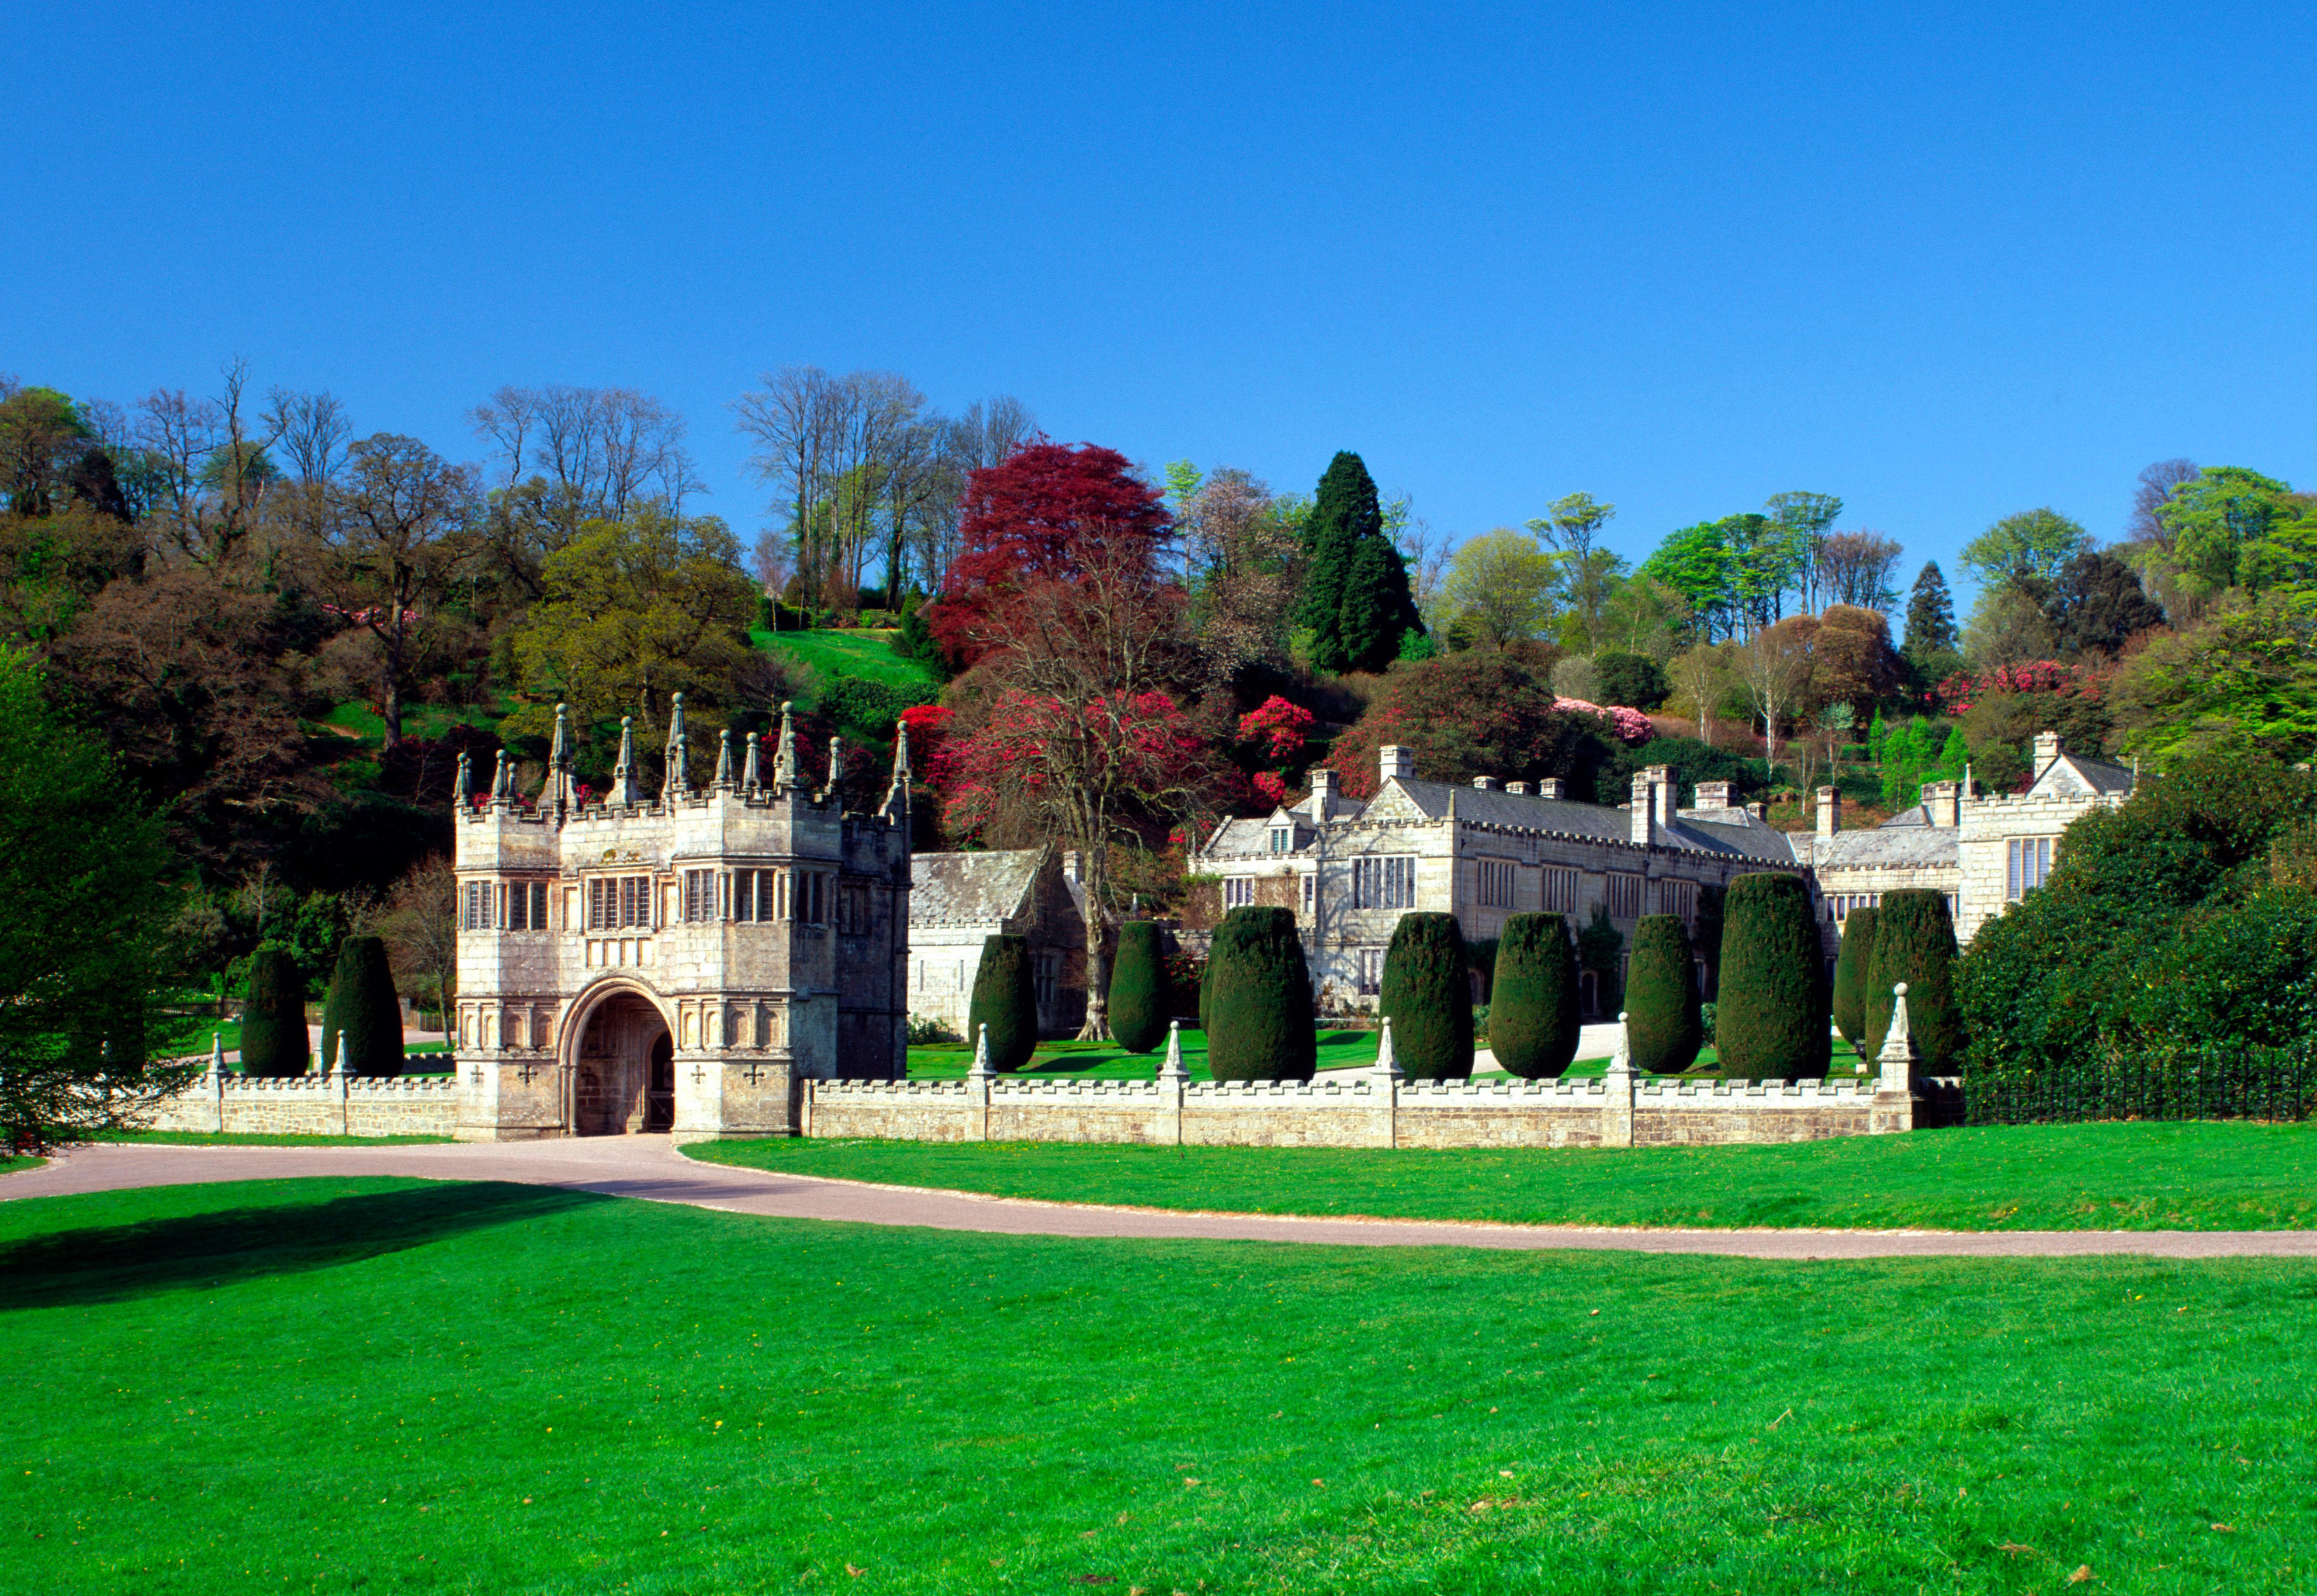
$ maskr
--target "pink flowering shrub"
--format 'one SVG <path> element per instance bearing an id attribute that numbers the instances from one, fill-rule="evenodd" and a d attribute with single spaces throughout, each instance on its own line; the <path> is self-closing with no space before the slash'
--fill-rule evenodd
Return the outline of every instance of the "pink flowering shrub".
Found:
<path id="1" fill-rule="evenodd" d="M 1622 706 L 1602 706 L 1569 697 L 1555 697 L 1554 707 L 1557 711 L 1588 713 L 1604 721 L 1613 735 L 1630 746 L 1638 746 L 1651 740 L 1656 734 L 1656 728 L 1648 715 L 1637 710 Z"/>

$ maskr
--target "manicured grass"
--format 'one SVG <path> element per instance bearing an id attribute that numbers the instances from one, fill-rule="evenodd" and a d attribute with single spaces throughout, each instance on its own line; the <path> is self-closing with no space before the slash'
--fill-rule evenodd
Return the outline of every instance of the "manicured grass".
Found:
<path id="1" fill-rule="evenodd" d="M 751 640 L 758 648 L 778 648 L 828 677 L 849 676 L 871 678 L 899 687 L 938 688 L 939 684 L 932 673 L 916 662 L 899 658 L 889 646 L 899 632 L 892 630 L 834 629 L 774 632 L 760 629 L 750 632 Z"/>
<path id="2" fill-rule="evenodd" d="M 171 1016 L 157 1026 L 149 1039 L 150 1052 L 157 1057 L 188 1056 L 210 1054 L 215 1036 L 223 1036 L 225 1051 L 231 1054 L 240 1049 L 242 1023 L 239 1019 L 223 1020 L 195 1016 Z"/>
<path id="3" fill-rule="evenodd" d="M 452 726 L 463 724 L 489 730 L 495 728 L 512 705 L 505 702 L 497 706 L 422 704 L 406 705 L 401 726 L 406 738 L 434 740 L 442 738 Z M 385 729 L 382 716 L 365 704 L 347 701 L 335 706 L 318 722 L 353 735 L 354 740 L 382 744 Z"/>
<path id="4" fill-rule="evenodd" d="M 39 1157 L 29 1155 L 0 1154 L 0 1174 L 39 1167 L 47 1161 Z"/>
<path id="5" fill-rule="evenodd" d="M 447 1143 L 455 1138 L 429 1135 L 354 1136 L 245 1133 L 202 1133 L 178 1131 L 122 1130 L 97 1132 L 91 1139 L 98 1142 L 201 1145 L 363 1146 Z"/>
<path id="6" fill-rule="evenodd" d="M 988 1192 L 1010 1197 L 1196 1210 L 1623 1225 L 1922 1228 L 1957 1230 L 2301 1229 L 2317 1227 L 2317 1126 L 2224 1122 L 1968 1128 L 1778 1145 L 1584 1150 L 1373 1150 L 819 1141 L 716 1142 L 685 1148 L 695 1158 L 810 1175 Z"/>
<path id="7" fill-rule="evenodd" d="M 1130 1054 L 1114 1044 L 1051 1041 L 1041 1044 L 1023 1074 L 1096 1080 L 1152 1080 L 1164 1061 L 1165 1044 L 1144 1054 Z M 1323 1030 L 1319 1033 L 1318 1067 L 1322 1070 L 1373 1064 L 1377 1049 L 1377 1033 L 1359 1030 Z M 962 1080 L 970 1071 L 973 1048 L 962 1044 L 934 1046 L 913 1046 L 908 1049 L 908 1075 L 913 1080 Z M 1194 1080 L 1212 1080 L 1204 1032 L 1186 1027 L 1180 1034 L 1185 1071 Z"/>
<path id="8" fill-rule="evenodd" d="M 919 1592 L 1357 1592 L 2056 1591 L 2080 1567 L 2090 1590 L 2304 1591 L 2317 1515 L 2304 1396 L 2317 1374 L 2307 1323 L 2317 1267 L 2302 1261 L 1890 1260 L 1835 1265 L 1649 1257 L 1028 1238 L 778 1222 L 532 1188 L 335 1180 L 182 1188 L 0 1204 L 0 1348 L 26 1373 L 0 1417 L 0 1519 L 9 1586 L 28 1591 Z"/>

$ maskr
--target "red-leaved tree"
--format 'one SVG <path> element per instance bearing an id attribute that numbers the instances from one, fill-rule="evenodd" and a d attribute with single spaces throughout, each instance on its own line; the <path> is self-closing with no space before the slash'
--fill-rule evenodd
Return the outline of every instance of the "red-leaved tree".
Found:
<path id="1" fill-rule="evenodd" d="M 1087 1040 L 1106 1038 L 1108 848 L 1169 811 L 1188 809 L 1212 776 L 1211 739 L 1175 696 L 1196 659 L 1182 588 L 1167 573 L 1173 524 L 1159 492 L 1135 476 L 1124 456 L 1090 444 L 1074 449 L 1042 442 L 1017 450 L 1000 465 L 972 473 L 964 498 L 963 548 L 927 621 L 944 653 L 973 668 L 930 777 L 944 794 L 952 829 L 981 827 L 1000 812 L 1080 853 L 1087 960 Z"/>

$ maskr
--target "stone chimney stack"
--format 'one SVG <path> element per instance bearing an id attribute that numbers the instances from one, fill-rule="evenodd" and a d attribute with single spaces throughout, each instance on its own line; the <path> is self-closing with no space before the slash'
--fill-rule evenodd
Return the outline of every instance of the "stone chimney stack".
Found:
<path id="1" fill-rule="evenodd" d="M 1476 790 L 1488 791 L 1498 791 L 1501 785 L 1498 777 L 1486 776 L 1473 777 L 1472 785 Z"/>
<path id="2" fill-rule="evenodd" d="M 1658 787 L 1652 769 L 1645 769 L 1632 776 L 1629 811 L 1629 838 L 1636 846 L 1646 847 L 1652 841 Z"/>
<path id="3" fill-rule="evenodd" d="M 1744 806 L 1747 813 L 1755 820 L 1766 820 L 1766 804 L 1759 801 L 1749 802 Z"/>
<path id="4" fill-rule="evenodd" d="M 1401 745 L 1383 745 L 1380 749 L 1380 775 L 1384 779 L 1414 779 L 1416 775 L 1415 763 L 1412 750 Z"/>
<path id="5" fill-rule="evenodd" d="M 1831 838 L 1840 830 L 1840 794 L 1834 786 L 1820 786 L 1816 791 L 1816 831 L 1820 838 Z"/>
<path id="6" fill-rule="evenodd" d="M 1308 773 L 1311 789 L 1311 804 L 1315 820 L 1323 823 L 1330 819 L 1337 798 L 1336 772 L 1328 767 L 1315 767 Z"/>
<path id="7" fill-rule="evenodd" d="M 1562 778 L 1548 777 L 1540 779 L 1537 785 L 1537 796 L 1553 800 L 1566 800 L 1566 782 Z"/>
<path id="8" fill-rule="evenodd" d="M 1700 810 L 1726 810 L 1731 807 L 1731 784 L 1726 781 L 1699 782 L 1695 788 L 1695 807 Z"/>
<path id="9" fill-rule="evenodd" d="M 2060 740 L 2056 731 L 2046 731 L 2038 733 L 2033 740 L 2034 758 L 2033 766 L 2035 774 L 2039 776 L 2061 756 Z"/>
<path id="10" fill-rule="evenodd" d="M 1935 827 L 1953 829 L 1960 826 L 1962 784 L 1952 780 L 1925 784 L 1923 790 L 1924 803 L 1930 824 Z"/>
<path id="11" fill-rule="evenodd" d="M 1661 826 L 1670 827 L 1676 822 L 1677 808 L 1677 787 L 1673 779 L 1669 767 L 1659 765 L 1647 767 L 1645 773 L 1652 783 L 1652 811 L 1654 819 Z"/>
<path id="12" fill-rule="evenodd" d="M 1509 794 L 1526 795 L 1530 793 L 1530 785 L 1525 781 L 1515 780 L 1505 783 L 1505 789 Z"/>

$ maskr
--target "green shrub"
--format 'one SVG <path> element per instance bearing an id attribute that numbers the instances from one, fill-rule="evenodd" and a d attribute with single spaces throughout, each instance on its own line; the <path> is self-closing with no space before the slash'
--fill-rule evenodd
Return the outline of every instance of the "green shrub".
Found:
<path id="1" fill-rule="evenodd" d="M 1893 1014 L 1893 984 L 1906 982 L 1911 1035 L 1924 1074 L 1947 1074 L 1960 1071 L 1963 1048 L 1961 1024 L 1954 995 L 1952 973 L 1957 947 L 1944 892 L 1913 889 L 1883 893 L 1877 914 L 1872 955 L 1868 962 L 1864 992 L 1866 1037 L 1861 1055 L 1872 1061 L 1879 1053 Z"/>
<path id="2" fill-rule="evenodd" d="M 986 1024 L 991 1068 L 997 1072 L 1015 1072 L 1031 1060 L 1039 1036 L 1032 962 L 1026 937 L 994 934 L 987 938 L 974 982 L 969 1013 L 969 1042 L 978 1044 Z"/>
<path id="3" fill-rule="evenodd" d="M 292 957 L 282 948 L 271 946 L 259 948 L 252 956 L 247 975 L 241 1045 L 243 1074 L 263 1077 L 289 1077 L 305 1074 L 309 1063 L 304 979 Z"/>
<path id="4" fill-rule="evenodd" d="M 1316 1039 L 1310 979 L 1293 911 L 1286 909 L 1248 906 L 1230 910 L 1214 933 L 1202 991 L 1203 1021 L 1208 1042 L 1210 1069 L 1216 1081 L 1311 1079 L 1316 1068 Z"/>
<path id="5" fill-rule="evenodd" d="M 1799 876 L 1783 872 L 1761 872 L 1740 876 L 1731 884 L 1726 899 L 1721 985 L 1717 1003 L 1716 1041 L 1722 1070 L 1727 1076 L 1753 1080 L 1823 1078 L 1830 1055 L 1826 983 L 1819 930 L 1807 888 Z"/>
<path id="6" fill-rule="evenodd" d="M 1166 1039 L 1172 1004 L 1167 991 L 1161 928 L 1152 920 L 1131 920 L 1121 925 L 1108 994 L 1107 1015 L 1112 1036 L 1125 1052 L 1140 1054 L 1150 1052 Z"/>
<path id="7" fill-rule="evenodd" d="M 1528 1079 L 1558 1078 L 1575 1057 L 1581 1027 L 1576 956 L 1566 918 L 1557 913 L 1521 913 L 1508 917 L 1500 934 L 1489 1017 L 1489 1034 L 1497 1064 L 1513 1075 Z"/>
<path id="8" fill-rule="evenodd" d="M 401 1014 L 384 943 L 376 936 L 353 936 L 345 939 L 331 985 L 338 994 L 340 1067 L 345 1073 L 361 1076 L 391 1077 L 402 1074 L 405 1062 Z"/>
<path id="9" fill-rule="evenodd" d="M 1865 991 L 1876 923 L 1876 910 L 1871 907 L 1854 908 L 1846 919 L 1831 991 L 1831 1009 L 1834 1024 L 1861 1057 L 1872 1057 L 1866 1044 Z"/>
<path id="10" fill-rule="evenodd" d="M 1642 1073 L 1676 1074 L 1692 1067 L 1702 1045 L 1694 951 L 1686 927 L 1677 915 L 1646 916 L 1636 924 L 1626 994 L 1627 1032 L 1633 1070 Z"/>
<path id="11" fill-rule="evenodd" d="M 1416 911 L 1400 916 L 1387 952 L 1379 1000 L 1379 1015 L 1391 1022 L 1396 1058 L 1403 1073 L 1411 1080 L 1463 1080 L 1472 1076 L 1473 1053 L 1470 970 L 1459 920 L 1454 914 Z"/>
<path id="12" fill-rule="evenodd" d="M 1608 651 L 1595 657 L 1594 663 L 1599 680 L 1602 704 L 1630 707 L 1645 712 L 1657 710 L 1670 695 L 1671 686 L 1662 667 L 1650 656 Z"/>

